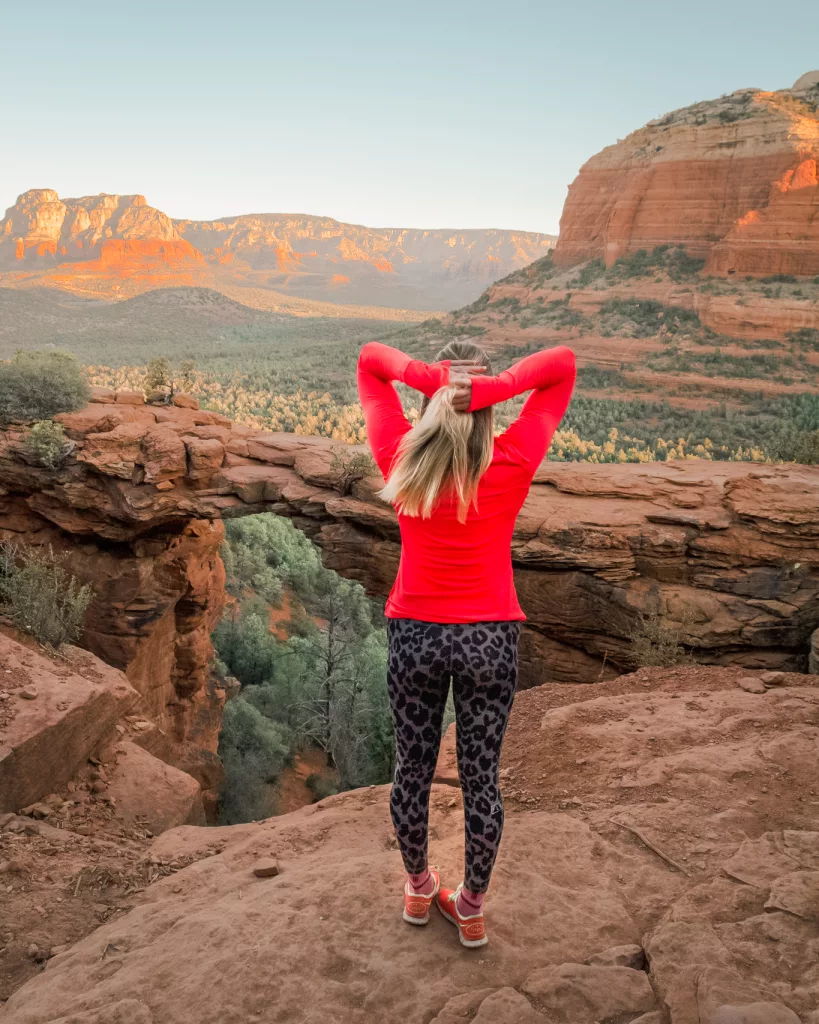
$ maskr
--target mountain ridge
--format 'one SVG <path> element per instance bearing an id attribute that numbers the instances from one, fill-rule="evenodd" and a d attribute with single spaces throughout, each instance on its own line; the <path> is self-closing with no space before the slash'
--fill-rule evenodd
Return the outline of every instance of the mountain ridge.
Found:
<path id="1" fill-rule="evenodd" d="M 373 228 L 313 214 L 253 213 L 208 220 L 174 218 L 149 204 L 142 194 L 102 194 L 61 199 L 54 189 L 33 189 L 21 194 L 0 223 L 0 284 L 6 287 L 51 286 L 80 294 L 119 299 L 164 286 L 202 286 L 220 289 L 242 286 L 275 291 L 295 298 L 391 308 L 423 309 L 446 308 L 476 297 L 485 286 L 547 253 L 556 236 L 494 228 Z"/>

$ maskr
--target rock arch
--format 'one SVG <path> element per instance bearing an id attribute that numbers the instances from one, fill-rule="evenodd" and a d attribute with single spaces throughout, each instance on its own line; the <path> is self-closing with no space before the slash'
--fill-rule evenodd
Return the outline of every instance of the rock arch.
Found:
<path id="1" fill-rule="evenodd" d="M 87 617 L 84 644 L 110 664 L 123 669 L 145 700 L 145 711 L 159 727 L 146 742 L 155 754 L 195 775 L 208 790 L 217 778 L 216 746 L 224 696 L 209 677 L 210 633 L 224 605 L 224 572 L 219 555 L 225 518 L 268 510 L 288 516 L 321 547 L 325 564 L 362 583 L 374 595 L 387 595 L 401 550 L 394 512 L 375 496 L 381 476 L 349 479 L 344 469 L 347 447 L 324 438 L 254 432 L 205 410 L 144 406 L 139 395 L 100 393 L 86 409 L 59 417 L 76 448 L 60 469 L 48 470 L 29 464 L 21 444 L 25 429 L 13 427 L 0 434 L 0 537 L 65 550 L 78 576 L 93 581 L 97 595 Z M 688 633 L 698 661 L 764 668 L 805 669 L 811 632 L 819 621 L 819 468 L 691 461 L 620 466 L 543 462 L 517 524 L 512 547 L 518 589 L 528 620 L 522 647 L 522 683 L 529 686 L 550 679 L 594 682 L 630 667 L 630 634 L 643 614 L 657 612 L 664 619 L 689 622 Z"/>

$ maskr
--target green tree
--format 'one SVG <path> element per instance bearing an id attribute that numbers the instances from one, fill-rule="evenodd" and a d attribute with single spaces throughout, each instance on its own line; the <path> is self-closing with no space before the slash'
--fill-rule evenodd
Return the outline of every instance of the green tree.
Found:
<path id="1" fill-rule="evenodd" d="M 0 363 L 0 422 L 43 420 L 51 419 L 58 413 L 76 411 L 90 400 L 90 389 L 81 366 L 74 357 L 66 353 L 30 351 L 17 353 L 10 361 Z"/>

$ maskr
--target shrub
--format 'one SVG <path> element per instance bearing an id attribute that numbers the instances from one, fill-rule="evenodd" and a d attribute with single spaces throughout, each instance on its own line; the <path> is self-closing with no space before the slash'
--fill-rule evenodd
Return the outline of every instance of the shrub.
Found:
<path id="1" fill-rule="evenodd" d="M 792 425 L 787 425 L 773 440 L 768 448 L 770 456 L 778 461 L 789 462 L 811 465 L 819 464 L 819 430 L 801 430 Z"/>
<path id="2" fill-rule="evenodd" d="M 69 448 L 70 444 L 67 440 L 64 427 L 52 420 L 44 420 L 35 423 L 24 439 L 23 445 L 26 453 L 32 463 L 47 468 L 55 468 L 63 459 Z"/>
<path id="3" fill-rule="evenodd" d="M 660 334 L 673 335 L 683 332 L 695 332 L 702 328 L 697 312 L 678 306 L 665 306 L 658 301 L 626 298 L 616 298 L 607 301 L 601 305 L 600 312 L 606 327 L 611 330 L 628 330 L 633 337 L 648 337 Z"/>
<path id="4" fill-rule="evenodd" d="M 339 791 L 338 786 L 333 780 L 318 773 L 312 773 L 305 779 L 305 784 L 313 796 L 314 802 L 318 802 L 326 797 L 334 795 Z"/>
<path id="5" fill-rule="evenodd" d="M 776 274 L 761 278 L 760 281 L 764 284 L 782 283 L 791 284 L 797 284 L 798 280 L 794 275 L 784 274 Z"/>
<path id="6" fill-rule="evenodd" d="M 644 249 L 638 250 L 632 254 L 618 258 L 606 274 L 607 280 L 613 282 L 634 277 L 653 276 L 658 270 L 664 270 L 674 282 L 679 282 L 696 276 L 705 266 L 705 260 L 689 256 L 682 247 L 672 247 L 668 245 L 659 245 L 650 252 Z"/>
<path id="7" fill-rule="evenodd" d="M 23 548 L 10 544 L 0 545 L 0 605 L 11 618 L 17 628 L 32 635 L 41 643 L 56 649 L 67 643 L 75 642 L 80 632 L 82 620 L 92 596 L 92 588 L 88 585 L 80 585 L 74 576 L 65 568 L 64 556 L 55 555 L 50 547 L 47 552 Z"/>
<path id="8" fill-rule="evenodd" d="M 604 262 L 600 257 L 592 260 L 584 266 L 583 266 L 578 275 L 578 282 L 581 287 L 585 287 L 601 277 L 605 274 L 606 270 Z"/>
<path id="9" fill-rule="evenodd" d="M 147 363 L 143 384 L 143 388 L 147 400 L 155 404 L 168 404 L 172 402 L 174 395 L 180 392 L 191 392 L 196 382 L 195 363 L 191 360 L 184 360 L 179 369 L 174 369 L 167 357 L 155 357 Z"/>
<path id="10" fill-rule="evenodd" d="M 355 481 L 378 473 L 377 467 L 371 455 L 367 452 L 355 452 L 351 453 L 335 445 L 332 450 L 331 470 L 338 473 L 338 486 L 341 494 L 345 496 L 349 494 Z"/>
<path id="11" fill-rule="evenodd" d="M 53 418 L 57 413 L 73 411 L 85 405 L 90 397 L 90 390 L 80 365 L 71 355 L 59 352 L 32 352 L 17 352 L 12 360 L 0 363 L 0 422 L 43 420 Z"/>
<path id="12" fill-rule="evenodd" d="M 787 335 L 788 340 L 801 347 L 810 349 L 815 351 L 819 351 L 819 330 L 812 328 L 804 328 L 791 332 Z"/>
<path id="13" fill-rule="evenodd" d="M 657 611 L 646 616 L 642 616 L 638 624 L 634 627 L 629 635 L 632 645 L 632 658 L 638 667 L 668 667 L 690 661 L 691 656 L 681 642 L 691 620 L 690 615 L 686 615 L 680 623 L 665 623 Z"/>
<path id="14" fill-rule="evenodd" d="M 219 818 L 221 824 L 232 824 L 258 819 L 273 813 L 273 787 L 292 757 L 292 739 L 290 729 L 284 723 L 271 721 L 246 699 L 247 690 L 225 704 L 218 751 L 224 765 L 225 775 L 220 797 Z"/>

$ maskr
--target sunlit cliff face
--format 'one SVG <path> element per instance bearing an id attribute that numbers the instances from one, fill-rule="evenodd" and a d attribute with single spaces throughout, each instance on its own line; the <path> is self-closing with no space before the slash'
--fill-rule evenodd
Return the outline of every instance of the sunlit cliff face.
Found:
<path id="1" fill-rule="evenodd" d="M 741 91 L 676 111 L 652 122 L 588 160 L 570 187 L 554 257 L 557 266 L 569 266 L 598 257 L 610 266 L 620 257 L 661 245 L 682 246 L 690 256 L 706 258 L 705 274 L 765 276 L 780 273 L 812 277 L 819 274 L 819 186 L 816 179 L 819 154 L 819 91 Z"/>
<path id="2" fill-rule="evenodd" d="M 157 287 L 191 283 L 209 287 L 240 285 L 295 292 L 307 298 L 426 309 L 447 308 L 473 300 L 484 286 L 544 256 L 555 239 L 528 232 L 374 229 L 309 215 L 255 214 L 208 222 L 174 220 L 148 204 L 143 196 L 100 195 L 62 201 L 54 190 L 38 189 L 22 194 L 0 222 L 0 279 L 2 286 L 35 284 L 115 298 Z"/>

